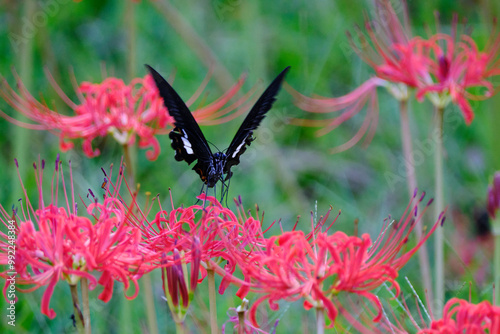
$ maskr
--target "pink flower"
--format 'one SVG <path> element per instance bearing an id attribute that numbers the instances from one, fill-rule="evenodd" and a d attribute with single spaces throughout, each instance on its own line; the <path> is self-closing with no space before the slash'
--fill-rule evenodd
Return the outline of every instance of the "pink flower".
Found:
<path id="1" fill-rule="evenodd" d="M 427 95 L 433 104 L 443 109 L 450 101 L 459 106 L 468 126 L 475 116 L 469 100 L 483 100 L 489 98 L 495 94 L 498 88 L 489 80 L 493 77 L 500 75 L 500 33 L 492 31 L 489 42 L 484 51 L 480 51 L 474 40 L 470 36 L 462 35 L 457 39 L 457 18 L 455 15 L 451 35 L 439 33 L 426 40 L 418 40 L 417 43 L 421 44 L 421 51 L 429 63 L 419 74 L 419 82 L 417 92 L 417 97 L 420 101 Z M 482 93 L 478 95 L 473 94 L 467 91 L 471 88 L 482 88 Z"/>
<path id="2" fill-rule="evenodd" d="M 369 143 L 374 135 L 378 120 L 377 87 L 383 87 L 400 102 L 408 101 L 412 89 L 416 89 L 416 97 L 420 102 L 426 97 L 437 107 L 443 109 L 451 102 L 459 107 L 467 125 L 473 121 L 474 114 L 470 101 L 487 99 L 495 94 L 499 87 L 491 79 L 500 75 L 500 33 L 494 28 L 485 50 L 480 51 L 472 37 L 457 34 L 457 16 L 454 16 L 451 35 L 439 33 L 426 39 L 419 37 L 412 37 L 409 28 L 408 12 L 404 0 L 400 4 L 404 19 L 402 24 L 389 0 L 375 0 L 376 14 L 374 20 L 365 24 L 368 37 L 358 28 L 354 37 L 348 34 L 353 49 L 362 59 L 374 69 L 376 76 L 367 80 L 352 92 L 337 98 L 307 97 L 289 88 L 290 93 L 295 97 L 297 106 L 305 111 L 317 113 L 329 113 L 337 116 L 321 120 L 293 120 L 296 125 L 323 127 L 316 134 L 323 135 L 331 131 L 360 112 L 368 103 L 366 116 L 358 132 L 347 142 L 333 149 L 332 153 L 348 149 L 356 144 L 365 136 L 365 143 Z M 470 92 L 470 88 L 480 88 L 481 93 L 475 94 Z"/>
<path id="3" fill-rule="evenodd" d="M 403 297 L 399 304 L 403 309 L 405 313 L 404 319 L 408 321 L 400 321 L 399 317 L 390 309 L 385 311 L 385 315 L 379 323 L 375 323 L 365 316 L 373 311 L 368 306 L 364 309 L 358 305 L 352 303 L 341 310 L 342 314 L 350 323 L 352 327 L 356 329 L 356 332 L 366 334 L 383 334 L 387 333 L 402 334 L 416 333 L 419 334 L 445 334 L 466 333 L 471 334 L 494 333 L 500 333 L 500 307 L 493 305 L 487 301 L 483 301 L 477 304 L 461 299 L 454 297 L 449 300 L 445 305 L 442 311 L 443 317 L 437 320 L 432 313 L 428 311 L 422 303 L 417 301 L 416 309 L 411 312 Z M 423 320 L 424 316 L 430 320 Z M 412 313 L 417 314 L 414 317 Z"/>
<path id="4" fill-rule="evenodd" d="M 41 311 L 50 318 L 55 318 L 56 312 L 48 307 L 56 284 L 62 279 L 71 285 L 76 285 L 83 276 L 89 280 L 91 290 L 98 284 L 103 285 L 104 289 L 99 298 L 106 302 L 111 298 L 114 281 L 121 281 L 127 289 L 130 281 L 135 285 L 136 291 L 132 298 L 139 294 L 137 281 L 148 268 L 142 265 L 148 255 L 140 247 L 140 231 L 130 228 L 124 223 L 127 212 L 121 203 L 114 198 L 106 198 L 102 204 L 94 203 L 89 206 L 87 212 L 93 216 L 94 224 L 89 218 L 79 215 L 73 192 L 72 175 L 70 168 L 70 193 L 66 186 L 61 164 L 57 158 L 51 188 L 51 202 L 46 204 L 43 199 L 45 194 L 42 186 L 45 161 L 34 165 L 39 197 L 39 208 L 33 208 L 23 184 L 24 202 L 11 218 L 1 205 L 2 221 L 7 226 L 9 220 L 14 219 L 16 228 L 16 249 L 14 270 L 8 266 L 0 275 L 6 278 L 11 270 L 17 272 L 16 282 L 18 286 L 33 286 L 19 291 L 30 292 L 43 286 L 47 287 L 42 298 Z M 0 264 L 8 265 L 8 237 L 1 232 L 0 237 Z M 61 206 L 57 200 L 60 190 L 67 200 Z M 102 273 L 98 281 L 92 274 L 94 272 Z"/>
<path id="5" fill-rule="evenodd" d="M 376 76 L 369 79 L 353 91 L 343 96 L 336 98 L 315 97 L 309 98 L 291 89 L 287 88 L 295 98 L 297 106 L 305 111 L 317 113 L 331 113 L 340 115 L 324 120 L 294 120 L 294 124 L 306 126 L 323 127 L 317 133 L 318 137 L 331 131 L 360 112 L 367 105 L 367 114 L 358 132 L 347 142 L 333 149 L 332 153 L 344 151 L 355 145 L 366 135 L 365 141 L 366 145 L 371 141 L 375 133 L 378 122 L 378 112 L 377 87 L 383 87 L 399 101 L 406 101 L 409 97 L 409 89 L 417 86 L 417 75 L 425 65 L 427 61 L 417 52 L 415 42 L 411 38 L 405 1 L 400 2 L 404 16 L 404 24 L 400 20 L 390 1 L 386 0 L 377 0 L 375 4 L 377 9 L 375 19 L 365 24 L 368 38 L 360 29 L 356 29 L 355 39 L 348 33 L 353 50 L 368 64 L 375 70 Z"/>
<path id="6" fill-rule="evenodd" d="M 400 84 L 410 87 L 415 87 L 417 84 L 415 75 L 419 72 L 426 61 L 414 50 L 416 45 L 411 41 L 412 35 L 409 25 L 408 11 L 406 1 L 395 2 L 394 5 L 399 7 L 395 9 L 390 0 L 375 0 L 375 17 L 370 21 L 366 21 L 365 26 L 368 37 L 358 28 L 355 30 L 356 34 L 354 37 L 348 32 L 347 33 L 352 48 L 358 56 L 375 70 L 378 77 L 391 83 L 396 84 Z M 399 99 L 403 99 L 408 97 L 404 87 L 399 87 L 404 90 L 395 95 Z M 403 22 L 398 18 L 397 11 L 403 13 Z"/>
<path id="7" fill-rule="evenodd" d="M 233 276 L 235 270 L 238 263 L 236 256 L 248 244 L 248 240 L 244 240 L 246 225 L 251 229 L 250 223 L 241 223 L 235 214 L 230 210 L 224 207 L 213 197 L 202 194 L 198 197 L 206 203 L 201 205 L 173 208 L 169 211 L 162 208 L 155 214 L 155 218 L 151 221 L 146 218 L 151 212 L 151 208 L 143 211 L 137 208 L 134 199 L 134 210 L 130 210 L 131 214 L 127 218 L 128 224 L 140 230 L 143 238 L 142 245 L 148 249 L 154 256 L 149 259 L 155 267 L 168 267 L 180 261 L 198 268 L 201 278 L 196 272 L 196 279 L 200 282 L 205 278 L 209 268 L 224 278 L 218 291 L 222 294 L 230 283 L 234 283 L 240 286 L 247 283 Z M 193 249 L 193 236 L 196 236 L 198 246 Z M 176 259 L 175 253 L 182 254 L 181 259 Z M 131 213 L 136 210 L 138 214 Z"/>
<path id="8" fill-rule="evenodd" d="M 485 301 L 475 304 L 457 298 L 453 298 L 448 301 L 444 307 L 442 319 L 433 319 L 428 328 L 423 329 L 418 331 L 418 334 L 434 334 L 463 333 L 477 334 L 484 333 L 500 333 L 500 307 L 491 305 L 488 301 Z"/>
<path id="9" fill-rule="evenodd" d="M 338 315 L 338 306 L 337 295 L 344 293 L 356 295 L 369 301 L 379 311 L 373 320 L 380 321 L 382 313 L 382 306 L 373 291 L 383 283 L 388 282 L 399 294 L 399 286 L 396 280 L 399 271 L 439 225 L 445 220 L 443 214 L 425 236 L 413 247 L 406 249 L 409 236 L 415 225 L 425 212 L 417 213 L 417 207 L 424 197 L 416 198 L 416 193 L 399 222 L 387 219 L 376 242 L 372 242 L 368 234 L 358 237 L 339 232 L 329 235 L 316 229 L 313 233 L 307 236 L 301 231 L 292 231 L 268 238 L 265 244 L 254 251 L 251 257 L 239 260 L 245 276 L 250 279 L 250 289 L 263 295 L 253 304 L 250 315 L 252 322 L 256 324 L 256 309 L 261 302 L 268 300 L 270 308 L 274 310 L 278 308 L 277 301 L 283 299 L 289 301 L 303 299 L 305 308 L 325 309 L 327 315 L 333 323 Z"/>
<path id="10" fill-rule="evenodd" d="M 0 96 L 13 108 L 35 123 L 24 123 L 0 111 L 0 115 L 16 125 L 37 130 L 48 130 L 55 133 L 59 136 L 61 150 L 66 151 L 74 147 L 73 140 L 83 138 L 82 148 L 87 157 L 94 157 L 100 155 L 100 150 L 93 148 L 93 142 L 96 138 L 111 135 L 119 144 L 128 146 L 134 145 L 137 137 L 139 137 L 138 147 L 150 149 L 146 154 L 148 159 L 155 160 L 161 151 L 156 135 L 166 134 L 173 125 L 173 119 L 167 111 L 152 78 L 148 74 L 143 78 L 137 78 L 127 85 L 119 78 L 108 78 L 98 84 L 83 82 L 76 90 L 80 103 L 73 103 L 57 84 L 52 77 L 48 74 L 49 81 L 61 98 L 74 113 L 71 117 L 51 109 L 46 103 L 37 101 L 26 89 L 18 77 L 16 76 L 19 94 L 4 81 Z M 223 108 L 242 86 L 244 80 L 242 77 L 233 87 L 220 98 L 209 104 L 192 112 L 199 123 L 215 124 L 229 120 L 244 112 L 245 108 L 231 114 L 227 115 L 244 102 L 249 96 L 245 96 L 228 107 Z M 206 85 L 207 79 L 200 85 L 198 90 L 188 102 L 188 105 L 194 102 Z"/>

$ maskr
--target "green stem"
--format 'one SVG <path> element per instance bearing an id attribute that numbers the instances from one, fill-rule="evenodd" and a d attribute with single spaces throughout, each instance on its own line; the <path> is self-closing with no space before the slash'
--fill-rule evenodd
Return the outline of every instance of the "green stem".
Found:
<path id="1" fill-rule="evenodd" d="M 500 113 L 496 112 L 489 112 L 489 131 L 484 132 L 489 133 L 491 149 L 490 147 L 489 152 L 500 152 L 500 134 L 498 130 L 497 132 L 497 127 L 500 122 Z M 500 166 L 500 154 L 490 154 L 489 158 L 491 166 Z M 497 105 L 500 105 L 500 95 L 497 95 L 488 101 L 488 102 L 492 109 Z M 488 124 L 484 124 L 485 126 Z M 500 9 L 500 3 L 499 6 Z"/>
<path id="2" fill-rule="evenodd" d="M 19 49 L 13 50 L 19 53 L 17 55 L 19 62 L 19 77 L 28 91 L 32 90 L 33 76 L 34 36 L 24 38 L 22 44 L 19 45 Z M 20 126 L 13 126 L 12 128 L 13 158 L 17 158 L 18 162 L 23 162 L 27 160 L 29 148 L 28 145 L 28 139 L 32 130 L 26 129 Z M 33 18 L 37 8 L 37 2 L 34 0 L 28 0 L 18 3 L 23 5 L 23 9 L 21 15 L 29 20 Z M 12 175 L 11 180 L 13 180 L 10 191 L 14 198 L 9 199 L 13 203 L 17 203 L 17 199 L 22 190 L 19 182 L 16 168 L 12 168 Z M 26 169 L 27 163 L 23 163 L 18 166 L 21 178 L 26 174 Z M 18 113 L 15 118 L 22 122 L 27 121 L 27 117 Z M 18 31 L 18 34 L 22 35 L 23 31 Z M 23 22 L 20 17 L 17 22 Z M 19 27 L 25 26 L 20 23 Z"/>
<path id="3" fill-rule="evenodd" d="M 245 332 L 245 311 L 243 310 L 239 312 L 238 313 L 238 334 L 244 334 Z"/>
<path id="4" fill-rule="evenodd" d="M 157 324 L 156 312 L 155 308 L 153 292 L 152 283 L 151 277 L 152 273 L 148 273 L 141 278 L 141 281 L 143 285 L 143 292 L 144 302 L 146 306 L 147 315 L 148 321 L 149 333 L 154 334 L 158 334 L 159 332 Z"/>
<path id="5" fill-rule="evenodd" d="M 324 308 L 320 307 L 316 308 L 316 318 L 317 330 L 317 334 L 324 334 L 325 325 L 324 312 Z"/>
<path id="6" fill-rule="evenodd" d="M 185 332 L 185 326 L 183 321 L 175 321 L 176 328 L 176 334 L 184 334 Z M 175 318 L 173 319 L 175 320 Z"/>
<path id="7" fill-rule="evenodd" d="M 408 188 L 409 197 L 412 198 L 414 192 L 417 187 L 416 171 L 413 159 L 413 148 L 408 113 L 408 101 L 403 99 L 400 103 L 401 135 L 404 161 L 406 169 L 406 177 Z M 433 300 L 433 291 L 431 281 L 431 273 L 427 248 L 425 242 L 417 252 L 420 266 L 421 278 L 428 296 L 429 300 Z M 417 237 L 420 241 L 423 231 L 423 224 L 422 220 L 419 220 L 414 230 Z"/>
<path id="8" fill-rule="evenodd" d="M 135 76 L 136 50 L 136 29 L 135 10 L 136 4 L 131 1 L 125 1 L 125 7 L 124 24 L 126 32 L 127 48 L 127 77 L 130 82 Z"/>
<path id="9" fill-rule="evenodd" d="M 134 164 L 132 160 L 131 148 L 126 144 L 124 144 L 123 147 L 125 163 L 126 168 L 125 168 L 127 175 L 127 181 L 131 189 L 135 189 L 136 184 L 135 183 L 135 168 Z"/>
<path id="10" fill-rule="evenodd" d="M 435 162 L 435 214 L 436 220 L 444 209 L 444 203 L 443 184 L 444 180 L 443 175 L 443 122 L 444 108 L 437 107 L 435 113 L 435 130 L 434 134 L 436 139 L 436 146 L 434 164 Z M 435 302 L 433 303 L 436 307 L 434 313 L 438 319 L 441 317 L 444 301 L 445 294 L 444 291 L 444 242 L 443 229 L 442 227 L 438 227 L 435 232 L 435 258 L 436 263 L 435 282 L 436 286 L 435 291 Z"/>
<path id="11" fill-rule="evenodd" d="M 213 269 L 207 269 L 208 286 L 209 298 L 210 319 L 211 329 L 211 333 L 213 334 L 218 334 L 217 315 L 216 298 L 215 277 L 215 273 Z"/>
<path id="12" fill-rule="evenodd" d="M 119 323 L 119 327 L 117 328 L 117 332 L 126 334 L 130 333 L 134 333 L 134 325 L 132 321 L 133 318 L 132 313 L 133 313 L 131 309 L 131 301 L 124 297 L 125 291 L 123 291 L 123 295 L 121 296 L 122 300 L 119 302 L 120 306 L 120 316 L 121 320 Z"/>
<path id="13" fill-rule="evenodd" d="M 83 316 L 83 322 L 85 326 L 85 334 L 91 334 L 91 326 L 90 313 L 89 302 L 89 298 L 88 291 L 89 293 L 88 284 L 88 279 L 86 278 L 82 278 L 80 282 L 82 294 Z"/>
<path id="14" fill-rule="evenodd" d="M 69 284 L 70 287 L 73 305 L 74 313 L 74 317 L 76 325 L 77 330 L 79 334 L 84 334 L 85 332 L 85 326 L 83 316 L 81 311 L 80 308 L 79 302 L 77 285 L 75 285 Z"/>
<path id="15" fill-rule="evenodd" d="M 132 322 L 132 318 L 131 301 L 124 297 L 121 298 L 125 299 L 120 303 L 120 314 L 122 321 L 120 321 L 120 326 L 117 330 L 121 333 L 131 333 L 133 328 Z M 129 147 L 127 144 L 123 145 L 125 162 L 126 168 L 125 168 L 127 175 L 127 181 L 132 191 L 134 191 L 135 187 L 133 168 L 130 156 Z M 133 194 L 129 196 L 131 196 L 131 206 L 134 203 L 132 199 Z"/>
<path id="16" fill-rule="evenodd" d="M 494 305 L 500 305 L 500 212 L 498 212 L 496 217 L 493 221 L 492 227 L 493 225 L 494 245 L 494 287 L 495 291 L 494 298 Z"/>

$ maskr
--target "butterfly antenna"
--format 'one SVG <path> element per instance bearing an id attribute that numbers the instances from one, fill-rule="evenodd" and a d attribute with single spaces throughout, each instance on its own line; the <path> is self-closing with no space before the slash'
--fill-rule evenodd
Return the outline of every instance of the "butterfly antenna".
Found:
<path id="1" fill-rule="evenodd" d="M 208 143 L 215 148 L 218 152 L 222 152 L 215 144 L 210 141 L 207 140 Z"/>

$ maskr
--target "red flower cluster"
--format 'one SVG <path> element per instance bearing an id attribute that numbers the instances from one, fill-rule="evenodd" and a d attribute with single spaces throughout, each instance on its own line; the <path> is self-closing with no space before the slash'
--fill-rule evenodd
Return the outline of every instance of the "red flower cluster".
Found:
<path id="1" fill-rule="evenodd" d="M 48 73 L 50 82 L 63 101 L 74 111 L 74 115 L 65 115 L 36 100 L 27 90 L 16 75 L 19 94 L 4 81 L 0 95 L 9 105 L 35 123 L 35 124 L 21 122 L 1 111 L 0 115 L 16 125 L 38 130 L 48 130 L 54 132 L 59 136 L 61 150 L 66 151 L 73 148 L 73 140 L 83 138 L 82 148 L 84 153 L 91 158 L 99 155 L 101 150 L 93 148 L 93 142 L 96 138 L 111 135 L 119 144 L 128 146 L 133 144 L 139 136 L 138 147 L 151 149 L 146 153 L 148 159 L 155 160 L 161 151 L 156 135 L 167 133 L 173 125 L 173 119 L 168 113 L 151 76 L 147 75 L 143 78 L 137 78 L 127 85 L 119 78 L 108 78 L 97 84 L 86 82 L 81 83 L 76 92 L 80 100 L 80 104 L 73 103 Z M 240 90 L 245 78 L 241 78 L 233 87 L 220 98 L 208 105 L 197 109 L 193 113 L 198 122 L 209 124 L 217 124 L 231 119 L 244 112 L 245 108 L 228 116 L 226 115 L 235 110 L 238 106 L 242 105 L 249 95 L 243 97 L 230 106 L 223 108 L 234 96 Z M 188 103 L 192 104 L 201 93 L 208 81 L 208 75 Z"/>
<path id="2" fill-rule="evenodd" d="M 415 89 L 417 99 L 421 102 L 425 96 L 437 107 L 443 108 L 451 102 L 459 107 L 467 124 L 472 122 L 474 115 L 470 101 L 487 99 L 499 90 L 490 79 L 500 74 L 500 35 L 495 26 L 486 47 L 481 51 L 471 37 L 464 34 L 457 36 L 457 16 L 454 17 L 451 34 L 438 33 L 430 38 L 412 37 L 409 29 L 407 9 L 403 0 L 404 25 L 399 19 L 389 0 L 376 0 L 375 4 L 377 9 L 377 14 L 373 21 L 366 23 L 367 36 L 357 28 L 356 41 L 350 34 L 351 45 L 358 55 L 376 71 L 376 77 L 369 79 L 358 88 L 344 96 L 336 98 L 309 98 L 289 88 L 296 99 L 296 104 L 303 110 L 319 113 L 342 112 L 339 116 L 326 120 L 295 120 L 296 124 L 308 126 L 319 126 L 324 128 L 317 135 L 322 135 L 332 130 L 361 111 L 368 102 L 367 116 L 360 129 L 352 139 L 334 150 L 341 151 L 354 146 L 368 132 L 366 142 L 370 141 L 374 134 L 378 118 L 378 107 L 376 93 L 377 87 L 385 87 L 398 101 L 405 101 L 410 97 L 409 89 Z M 480 95 L 469 92 L 470 88 L 480 88 Z"/>
<path id="3" fill-rule="evenodd" d="M 465 333 L 469 334 L 500 333 L 500 307 L 485 301 L 475 304 L 459 298 L 451 298 L 445 305 L 443 309 L 443 316 L 439 319 L 434 319 L 433 315 L 426 312 L 424 313 L 431 319 L 429 325 L 424 320 L 420 308 L 417 303 L 417 317 L 413 316 L 405 302 L 403 300 L 406 321 L 400 321 L 393 311 L 394 324 L 390 321 L 387 312 L 380 323 L 375 323 L 363 315 L 363 312 L 371 313 L 368 309 L 363 310 L 355 309 L 354 314 L 359 314 L 359 318 L 357 319 L 344 309 L 342 313 L 357 332 L 365 334 L 383 334 L 387 333 L 402 334 L 414 333 L 419 334 L 444 334 Z"/>
<path id="4" fill-rule="evenodd" d="M 469 100 L 483 100 L 492 96 L 496 91 L 494 84 L 488 80 L 500 74 L 500 35 L 493 30 L 489 42 L 484 51 L 480 51 L 474 40 L 466 35 L 462 35 L 456 40 L 457 31 L 456 16 L 455 18 L 451 35 L 439 33 L 426 40 L 416 38 L 417 48 L 426 64 L 417 76 L 418 81 L 417 88 L 417 98 L 421 101 L 426 94 L 434 104 L 444 108 L 450 101 L 459 106 L 467 124 L 471 123 L 474 116 Z M 484 91 L 479 95 L 469 94 L 468 89 L 473 87 L 480 87 Z"/>
<path id="5" fill-rule="evenodd" d="M 446 304 L 443 311 L 443 315 L 442 319 L 432 321 L 428 328 L 418 331 L 418 334 L 436 334 L 459 333 L 481 334 L 482 333 L 500 333 L 500 307 L 492 305 L 487 301 L 485 301 L 475 304 L 456 298 L 451 298 Z"/>
<path id="6" fill-rule="evenodd" d="M 338 314 L 336 296 L 342 292 L 358 295 L 369 300 L 380 312 L 374 320 L 379 321 L 382 314 L 382 307 L 373 290 L 385 282 L 389 282 L 399 294 L 399 286 L 396 280 L 399 270 L 421 246 L 444 219 L 443 214 L 425 236 L 412 248 L 406 249 L 409 236 L 415 225 L 425 212 L 417 213 L 417 207 L 424 197 L 416 198 L 416 192 L 412 201 L 399 221 L 386 220 L 381 233 L 374 243 L 366 233 L 360 237 L 347 235 L 341 231 L 330 235 L 315 227 L 313 234 L 306 235 L 301 231 L 284 232 L 280 235 L 263 240 L 261 245 L 238 261 L 246 278 L 251 283 L 250 288 L 264 295 L 253 304 L 250 315 L 252 322 L 256 324 L 256 309 L 261 302 L 268 300 L 271 309 L 278 309 L 277 300 L 294 301 L 303 298 L 305 308 L 325 309 L 333 324 Z M 317 225 L 323 225 L 328 215 Z M 246 290 L 239 293 L 240 298 L 245 294 Z"/>
<path id="7" fill-rule="evenodd" d="M 16 285 L 33 285 L 33 287 L 18 290 L 26 293 L 47 285 L 41 304 L 41 312 L 51 318 L 55 318 L 56 312 L 49 308 L 49 303 L 56 284 L 62 279 L 71 285 L 76 285 L 83 276 L 89 280 L 91 290 L 99 283 L 104 289 L 99 298 L 106 302 L 111 298 L 113 287 L 115 280 L 122 282 L 127 289 L 131 281 L 135 286 L 135 294 L 129 298 L 134 298 L 138 293 L 137 280 L 149 269 L 142 264 L 148 252 L 140 244 L 141 232 L 124 224 L 127 211 L 121 202 L 114 198 L 106 198 L 103 203 L 93 203 L 88 206 L 87 212 L 94 219 L 94 223 L 88 218 L 78 214 L 73 191 L 72 177 L 70 168 L 71 190 L 69 199 L 64 180 L 62 166 L 57 158 L 53 178 L 51 203 L 44 204 L 42 182 L 45 163 L 34 165 L 39 194 L 39 207 L 34 209 L 23 186 L 25 204 L 21 206 L 21 212 L 14 212 L 12 218 L 1 205 L 2 223 L 8 227 L 8 220 L 15 220 L 16 232 L 16 241 L 14 270 L 10 268 L 0 274 L 4 279 L 11 270 L 17 272 Z M 8 242 L 7 235 L 0 233 L 0 264 L 7 266 Z M 62 182 L 62 191 L 67 201 L 63 205 L 58 205 L 59 182 Z M 92 273 L 101 273 L 98 282 Z"/>
<path id="8" fill-rule="evenodd" d="M 106 302 L 111 298 L 114 282 L 120 280 L 127 288 L 131 282 L 137 288 L 132 298 L 138 295 L 137 280 L 145 273 L 157 268 L 162 268 L 163 286 L 171 309 L 181 317 L 185 315 L 198 284 L 211 270 L 223 277 L 219 290 L 222 295 L 230 283 L 239 286 L 238 296 L 242 298 L 252 291 L 262 294 L 249 311 L 252 326 L 257 327 L 256 310 L 263 301 L 268 300 L 271 308 L 276 310 L 279 300 L 293 301 L 303 298 L 305 309 L 315 308 L 326 312 L 333 324 L 341 308 L 338 299 L 341 293 L 365 299 L 379 311 L 373 320 L 380 321 L 382 305 L 373 291 L 386 281 L 399 293 L 398 272 L 444 219 L 443 214 L 425 236 L 413 246 L 408 246 L 409 235 L 426 210 L 417 213 L 417 208 L 425 196 L 418 198 L 416 193 L 399 221 L 387 219 L 377 240 L 373 243 L 369 235 L 349 236 L 342 232 L 327 233 L 337 218 L 325 228 L 330 211 L 315 225 L 309 235 L 294 229 L 266 239 L 261 220 L 246 215 L 239 199 L 236 213 L 224 207 L 213 197 L 200 195 L 203 205 L 173 208 L 169 211 L 162 209 L 155 213 L 150 205 L 141 211 L 132 192 L 131 205 L 126 205 L 118 191 L 124 181 L 122 165 L 115 182 L 111 182 L 113 169 L 104 173 L 107 181 L 104 185 L 105 195 L 101 203 L 90 190 L 93 201 L 85 207 L 93 221 L 78 214 L 73 191 L 72 176 L 70 168 L 71 192 L 67 191 L 61 165 L 57 159 L 53 177 L 51 204 L 45 205 L 43 201 L 42 179 L 44 167 L 43 160 L 40 168 L 35 168 L 40 200 L 39 208 L 34 210 L 24 190 L 26 204 L 21 207 L 21 214 L 15 213 L 17 241 L 16 268 L 19 285 L 35 285 L 26 292 L 47 285 L 42 302 L 42 313 L 52 318 L 56 315 L 48 305 L 55 286 L 62 279 L 75 286 L 82 277 L 88 278 L 92 289 L 99 283 L 104 289 L 99 298 Z M 8 236 L 0 233 L 0 264 L 7 265 Z M 62 206 L 57 203 L 59 182 L 66 201 Z M 237 265 L 241 268 L 243 280 L 234 276 Z M 7 212 L 2 208 L 4 225 L 9 219 Z M 94 273 L 100 273 L 99 279 L 94 278 Z M 149 214 L 154 214 L 154 219 L 148 220 Z M 189 277 L 187 264 L 191 264 Z M 6 278 L 7 270 L 0 275 Z"/>
<path id="9" fill-rule="evenodd" d="M 198 198 L 203 199 L 204 205 L 195 205 L 185 208 L 174 208 L 169 212 L 160 207 L 160 211 L 155 214 L 155 218 L 151 221 L 147 221 L 147 215 L 141 211 L 139 215 L 131 213 L 127 218 L 129 225 L 136 227 L 143 237 L 143 245 L 157 256 L 151 259 L 160 267 L 164 267 L 180 261 L 174 253 L 182 254 L 182 263 L 198 263 L 202 281 L 206 275 L 206 269 L 214 269 L 224 276 L 225 272 L 219 269 L 218 264 L 226 261 L 225 271 L 230 275 L 234 272 L 236 265 L 232 252 L 227 249 L 232 245 L 238 245 L 241 238 L 241 228 L 236 227 L 239 221 L 230 210 L 225 208 L 213 197 L 202 195 Z M 197 247 L 193 247 L 195 235 Z"/>

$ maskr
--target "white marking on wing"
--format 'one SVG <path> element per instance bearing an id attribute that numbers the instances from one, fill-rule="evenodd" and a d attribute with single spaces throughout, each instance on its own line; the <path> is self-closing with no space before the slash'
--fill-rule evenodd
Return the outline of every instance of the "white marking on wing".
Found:
<path id="1" fill-rule="evenodd" d="M 243 146 L 245 145 L 245 141 L 243 141 L 236 149 L 233 154 L 232 157 L 233 158 L 235 158 L 238 153 Z"/>
<path id="2" fill-rule="evenodd" d="M 183 142 L 184 149 L 186 150 L 187 154 L 194 154 L 191 144 L 187 138 L 188 137 L 181 137 Z"/>

